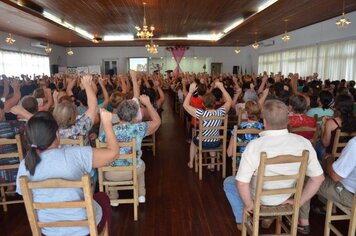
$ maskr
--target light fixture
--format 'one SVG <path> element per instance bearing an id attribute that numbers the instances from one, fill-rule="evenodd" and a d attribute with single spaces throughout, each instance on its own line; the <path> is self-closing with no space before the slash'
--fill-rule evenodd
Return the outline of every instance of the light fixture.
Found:
<path id="1" fill-rule="evenodd" d="M 255 43 L 253 44 L 252 45 L 253 48 L 257 50 L 259 47 L 260 46 L 258 42 L 257 44 L 257 32 L 255 32 Z"/>
<path id="2" fill-rule="evenodd" d="M 283 36 L 282 35 L 282 39 L 284 42 L 288 42 L 290 39 L 290 37 L 288 33 L 287 32 L 287 21 L 289 20 L 285 20 L 285 32 Z"/>
<path id="3" fill-rule="evenodd" d="M 347 19 L 345 16 L 345 0 L 343 0 L 343 3 L 342 14 L 341 18 L 336 21 L 336 23 L 337 27 L 341 28 L 345 28 L 350 24 L 352 23 L 351 20 Z"/>
<path id="4" fill-rule="evenodd" d="M 147 3 L 143 2 L 144 13 L 143 20 L 143 24 L 142 29 L 138 26 L 135 27 L 137 31 L 137 37 L 141 39 L 147 39 L 152 38 L 154 34 L 153 35 L 154 28 L 155 30 L 154 26 L 151 25 L 150 28 L 148 28 L 146 20 L 145 8 L 146 4 Z"/>
<path id="5" fill-rule="evenodd" d="M 107 35 L 103 37 L 103 41 L 132 41 L 134 40 L 134 36 L 131 34 L 121 34 L 117 35 Z"/>
<path id="6" fill-rule="evenodd" d="M 254 44 L 252 44 L 252 47 L 257 50 L 259 47 L 260 46 L 259 43 L 258 44 L 256 40 Z"/>
<path id="7" fill-rule="evenodd" d="M 71 47 L 71 42 L 69 42 L 69 48 L 67 50 L 67 55 L 72 56 L 74 53 Z"/>
<path id="8" fill-rule="evenodd" d="M 153 43 L 153 42 L 152 38 L 151 41 L 149 44 L 145 45 L 145 46 L 147 50 L 150 54 L 156 54 L 158 53 L 158 49 L 159 45 Z"/>
<path id="9" fill-rule="evenodd" d="M 11 33 L 9 33 L 7 38 L 5 40 L 6 43 L 10 45 L 14 44 L 16 40 L 13 38 Z"/>
<path id="10" fill-rule="evenodd" d="M 235 53 L 237 54 L 241 53 L 239 52 L 241 51 L 239 47 L 238 47 L 235 49 Z"/>
<path id="11" fill-rule="evenodd" d="M 52 48 L 50 46 L 48 42 L 47 43 L 47 44 L 44 50 L 45 50 L 46 53 L 49 54 L 52 52 Z"/>
<path id="12" fill-rule="evenodd" d="M 102 40 L 102 37 L 98 36 L 94 36 L 94 39 L 93 37 L 92 42 L 96 44 L 102 42 L 103 38 Z"/>

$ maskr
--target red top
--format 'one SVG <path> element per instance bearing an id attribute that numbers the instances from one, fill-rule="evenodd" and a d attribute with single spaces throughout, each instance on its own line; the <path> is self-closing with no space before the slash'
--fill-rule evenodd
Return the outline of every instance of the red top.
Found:
<path id="1" fill-rule="evenodd" d="M 195 108 L 200 109 L 204 109 L 203 102 L 202 104 L 202 100 L 199 96 L 197 97 L 191 97 L 190 101 L 190 105 L 194 107 Z M 191 125 L 195 126 L 194 125 L 195 123 L 194 120 L 195 118 L 193 117 L 191 121 Z M 199 121 L 200 120 L 196 119 L 196 126 L 199 126 Z"/>
<path id="2" fill-rule="evenodd" d="M 288 123 L 291 128 L 308 127 L 316 127 L 317 124 L 315 119 L 304 114 L 296 114 L 289 117 Z M 314 135 L 314 132 L 306 131 L 308 132 L 296 132 L 296 134 L 300 135 L 307 139 L 312 139 Z"/>

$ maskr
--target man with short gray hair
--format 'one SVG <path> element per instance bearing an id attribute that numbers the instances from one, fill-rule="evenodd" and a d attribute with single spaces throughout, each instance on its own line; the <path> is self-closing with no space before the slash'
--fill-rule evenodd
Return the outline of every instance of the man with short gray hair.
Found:
<path id="1" fill-rule="evenodd" d="M 238 230 L 241 230 L 242 217 L 244 208 L 248 213 L 252 213 L 253 207 L 253 198 L 257 176 L 257 172 L 260 162 L 260 156 L 261 152 L 266 152 L 268 157 L 274 157 L 280 155 L 292 155 L 301 156 L 304 149 L 309 151 L 309 157 L 306 174 L 309 178 L 306 183 L 303 190 L 300 203 L 302 205 L 312 197 L 318 190 L 324 179 L 323 171 L 317 159 L 316 153 L 310 141 L 298 135 L 288 132 L 287 128 L 288 122 L 288 108 L 284 103 L 278 100 L 267 100 L 263 106 L 262 111 L 264 126 L 266 130 L 260 133 L 260 138 L 253 140 L 247 145 L 245 150 L 242 154 L 240 165 L 236 177 L 231 176 L 225 179 L 224 184 L 224 189 L 227 197 L 231 205 L 236 221 Z M 285 166 L 275 165 L 268 168 L 265 172 L 273 172 L 273 175 L 290 175 L 295 174 L 300 170 L 298 165 L 292 165 L 285 169 Z M 278 205 L 287 202 L 290 195 L 283 195 L 269 196 L 261 198 L 261 204 L 266 205 Z M 265 188 L 275 189 L 279 186 L 284 187 L 289 187 L 286 185 L 293 185 L 293 183 L 286 183 L 282 181 L 276 182 L 271 185 L 265 184 Z"/>

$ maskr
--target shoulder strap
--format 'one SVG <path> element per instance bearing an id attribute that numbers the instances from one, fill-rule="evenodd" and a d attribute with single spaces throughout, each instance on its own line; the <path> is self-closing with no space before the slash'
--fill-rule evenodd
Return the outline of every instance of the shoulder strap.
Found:
<path id="1" fill-rule="evenodd" d="M 337 121 L 333 118 L 331 119 L 334 121 L 338 128 L 341 128 Z"/>

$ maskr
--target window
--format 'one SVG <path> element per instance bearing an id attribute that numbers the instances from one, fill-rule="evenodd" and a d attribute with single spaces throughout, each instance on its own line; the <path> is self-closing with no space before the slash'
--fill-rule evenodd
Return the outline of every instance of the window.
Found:
<path id="1" fill-rule="evenodd" d="M 356 40 L 350 40 L 348 41 L 331 43 L 322 45 L 296 49 L 289 50 L 280 52 L 276 52 L 260 55 L 258 59 L 258 72 L 261 73 L 264 71 L 276 73 L 280 71 L 286 76 L 290 73 L 299 73 L 300 76 L 307 76 L 311 75 L 315 72 L 318 72 L 320 78 L 324 79 L 337 80 L 343 79 L 352 80 L 356 77 Z"/>
<path id="2" fill-rule="evenodd" d="M 318 72 L 321 78 L 333 80 L 340 80 L 342 79 L 351 80 L 355 79 L 356 75 L 356 40 L 349 40 L 351 41 L 331 43 L 331 44 L 321 45 L 319 50 L 319 67 Z"/>
<path id="3" fill-rule="evenodd" d="M 4 74 L 8 76 L 19 76 L 22 74 L 34 75 L 32 74 L 40 75 L 44 74 L 46 75 L 50 75 L 49 57 L 47 56 L 36 55 L 27 53 L 13 52 L 0 50 L 0 74 Z"/>
<path id="4" fill-rule="evenodd" d="M 258 72 L 261 73 L 265 71 L 277 73 L 278 72 L 282 72 L 282 74 L 287 75 L 290 73 L 298 73 L 302 76 L 312 75 L 311 74 L 316 71 L 317 53 L 317 47 L 308 47 L 306 48 L 302 48 L 289 50 L 280 52 L 276 52 L 262 55 L 259 56 L 258 65 Z"/>

